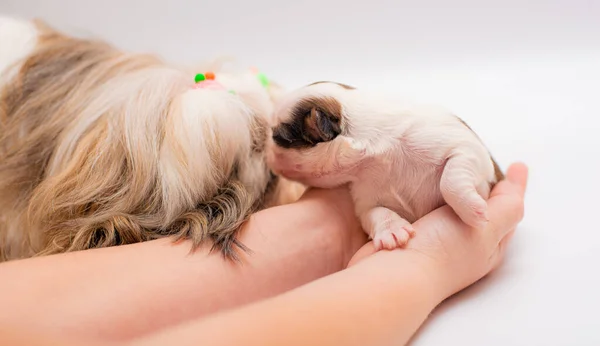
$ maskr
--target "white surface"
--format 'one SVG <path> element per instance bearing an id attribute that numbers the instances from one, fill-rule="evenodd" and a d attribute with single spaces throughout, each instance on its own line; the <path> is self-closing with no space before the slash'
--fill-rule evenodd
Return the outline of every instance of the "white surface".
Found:
<path id="1" fill-rule="evenodd" d="M 96 34 L 126 49 L 156 52 L 175 62 L 193 62 L 228 52 L 262 68 L 270 77 L 292 88 L 318 80 L 334 80 L 361 87 L 392 91 L 449 106 L 478 132 L 503 167 L 516 160 L 524 160 L 531 167 L 531 182 L 527 197 L 526 218 L 515 237 L 505 265 L 492 276 L 438 308 L 412 345 L 600 345 L 600 228 L 598 224 L 600 182 L 600 2 L 592 0 L 536 1 L 507 0 L 484 4 L 480 1 L 419 1 L 417 5 L 402 1 L 369 0 L 353 6 L 350 1 L 314 1 L 287 3 L 274 0 L 194 1 L 174 1 L 0 0 L 0 13 L 42 17 L 64 28 L 76 28 Z"/>

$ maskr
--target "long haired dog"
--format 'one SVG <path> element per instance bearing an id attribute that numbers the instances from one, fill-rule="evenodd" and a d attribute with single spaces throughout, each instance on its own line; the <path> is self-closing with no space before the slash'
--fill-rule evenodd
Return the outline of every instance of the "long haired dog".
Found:
<path id="1" fill-rule="evenodd" d="M 65 36 L 41 23 L 0 18 L 0 260 L 5 260 L 138 242 L 165 236 L 192 240 L 195 247 L 208 240 L 228 257 L 235 257 L 235 246 L 244 247 L 235 238 L 236 230 L 252 212 L 265 204 L 275 179 L 266 165 L 263 153 L 268 132 L 268 124 L 277 87 L 264 88 L 252 73 L 235 74 L 217 73 L 216 79 L 225 89 L 194 88 L 193 74 L 167 65 L 153 56 L 125 53 L 103 42 Z"/>
<path id="2" fill-rule="evenodd" d="M 346 184 L 350 186 L 357 214 L 365 231 L 373 239 L 376 249 L 391 249 L 404 245 L 414 233 L 412 223 L 424 215 L 446 203 L 470 226 L 479 227 L 487 223 L 487 200 L 492 186 L 504 176 L 479 138 L 466 124 L 446 110 L 428 106 L 413 105 L 361 91 L 343 84 L 327 82 L 318 82 L 288 94 L 280 101 L 275 112 L 275 122 L 269 152 L 269 163 L 276 173 L 308 185 L 325 188 Z"/>

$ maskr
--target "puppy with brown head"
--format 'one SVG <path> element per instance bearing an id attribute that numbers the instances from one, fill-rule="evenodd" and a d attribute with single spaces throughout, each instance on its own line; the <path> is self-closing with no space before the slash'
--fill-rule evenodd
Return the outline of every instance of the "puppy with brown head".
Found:
<path id="1" fill-rule="evenodd" d="M 357 213 L 364 229 L 373 240 L 377 249 L 390 249 L 405 245 L 415 231 L 411 224 L 424 215 L 446 203 L 451 206 L 464 222 L 474 227 L 481 227 L 488 221 L 486 200 L 493 185 L 503 176 L 482 141 L 461 120 L 444 109 L 415 105 L 358 90 L 343 84 L 328 82 L 317 82 L 286 95 L 276 107 L 268 158 L 269 164 L 276 173 L 310 186 L 325 188 L 349 184 Z"/>
<path id="2" fill-rule="evenodd" d="M 215 71 L 215 82 L 222 88 L 196 88 L 193 74 L 173 67 L 152 56 L 123 52 L 101 41 L 69 37 L 53 30 L 42 23 L 0 17 L 0 204 L 0 261 L 39 255 L 132 243 L 171 235 L 176 239 L 191 239 L 195 247 L 208 241 L 228 257 L 235 257 L 237 230 L 250 214 L 268 202 L 276 182 L 266 164 L 264 152 L 275 90 L 264 87 L 252 73 L 235 74 Z"/>

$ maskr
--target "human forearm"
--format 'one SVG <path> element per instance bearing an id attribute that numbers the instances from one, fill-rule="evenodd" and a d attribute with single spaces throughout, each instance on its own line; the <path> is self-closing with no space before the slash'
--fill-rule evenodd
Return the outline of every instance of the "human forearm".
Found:
<path id="1" fill-rule="evenodd" d="M 208 255 L 208 246 L 193 254 L 189 254 L 189 244 L 172 245 L 168 239 L 126 246 L 87 251 L 0 264 L 0 281 L 3 285 L 0 301 L 4 313 L 0 313 L 0 323 L 27 324 L 36 330 L 88 338 L 121 339 L 138 336 L 163 327 L 280 293 L 343 268 L 349 257 L 364 241 L 359 230 L 354 229 L 355 235 L 347 249 L 339 244 L 350 241 L 342 238 L 343 232 L 352 232 L 352 226 L 334 208 L 323 205 L 320 194 L 339 194 L 340 203 L 350 203 L 346 191 L 313 191 L 295 204 L 267 210 L 255 215 L 240 234 L 240 240 L 252 250 L 252 254 L 244 256 L 242 263 L 236 264 L 224 261 L 218 253 Z"/>
<path id="2" fill-rule="evenodd" d="M 423 257 L 410 252 L 396 251 L 391 252 L 383 251 L 348 269 L 321 279 L 274 298 L 171 329 L 138 341 L 136 345 L 159 345 L 172 343 L 182 345 L 283 345 L 397 345 L 406 343 L 434 308 L 445 298 L 437 286 L 438 274 Z M 402 263 L 401 267 L 392 264 Z"/>
<path id="3" fill-rule="evenodd" d="M 160 345 L 164 344 L 195 345 L 393 345 L 404 344 L 409 340 L 435 306 L 448 296 L 466 287 L 486 275 L 500 264 L 511 233 L 522 219 L 524 214 L 523 200 L 527 181 L 527 167 L 518 163 L 508 169 L 505 180 L 495 186 L 488 201 L 490 221 L 485 229 L 474 229 L 464 224 L 447 206 L 434 211 L 414 224 L 419 231 L 406 248 L 392 251 L 381 251 L 369 256 L 373 251 L 373 244 L 368 244 L 357 253 L 350 268 L 273 298 L 203 320 L 199 320 L 135 341 L 136 346 Z"/>

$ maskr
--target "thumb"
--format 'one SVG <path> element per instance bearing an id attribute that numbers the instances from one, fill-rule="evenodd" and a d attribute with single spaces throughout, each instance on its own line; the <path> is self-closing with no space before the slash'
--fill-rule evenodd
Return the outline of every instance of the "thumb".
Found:
<path id="1" fill-rule="evenodd" d="M 494 188 L 488 201 L 490 221 L 489 225 L 492 227 L 493 234 L 497 241 L 501 239 L 523 219 L 524 215 L 524 196 L 528 179 L 528 171 L 527 166 L 521 163 L 517 163 L 510 166 L 506 175 L 506 179 L 498 183 Z"/>
<path id="2" fill-rule="evenodd" d="M 528 167 L 523 163 L 514 163 L 508 168 L 505 179 L 497 183 L 493 190 L 491 191 L 490 198 L 492 198 L 498 195 L 509 194 L 519 194 L 520 196 L 524 196 L 526 190 L 528 179 Z"/>
<path id="3" fill-rule="evenodd" d="M 521 195 L 523 196 L 525 195 L 528 179 L 528 167 L 523 163 L 515 163 L 508 168 L 507 175 L 507 180 L 511 182 L 515 188 L 518 188 Z"/>

